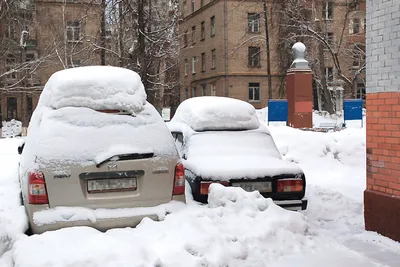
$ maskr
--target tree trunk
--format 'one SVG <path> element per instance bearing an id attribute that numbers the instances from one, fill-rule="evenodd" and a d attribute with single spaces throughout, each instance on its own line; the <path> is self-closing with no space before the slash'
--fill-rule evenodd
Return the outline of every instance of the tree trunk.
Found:
<path id="1" fill-rule="evenodd" d="M 105 49 L 106 41 L 106 21 L 105 17 L 106 9 L 106 0 L 101 0 L 101 7 L 100 28 L 100 64 L 102 65 L 106 65 L 106 53 Z"/>
<path id="2" fill-rule="evenodd" d="M 145 18 L 144 1 L 146 0 L 138 0 L 138 52 L 137 50 L 138 56 L 138 61 L 140 65 L 139 74 L 145 87 L 146 93 L 148 93 L 147 72 L 147 68 L 145 60 L 145 34 L 144 36 L 145 30 Z"/>

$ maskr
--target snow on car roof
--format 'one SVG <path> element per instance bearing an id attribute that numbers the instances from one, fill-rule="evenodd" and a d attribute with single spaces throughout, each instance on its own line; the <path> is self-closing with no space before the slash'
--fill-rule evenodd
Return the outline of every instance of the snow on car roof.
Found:
<path id="1" fill-rule="evenodd" d="M 208 96 L 189 98 L 182 102 L 177 109 L 175 114 L 171 121 L 172 124 L 177 123 L 182 123 L 187 125 L 195 131 L 218 130 L 248 130 L 257 129 L 259 126 L 259 122 L 254 107 L 250 104 L 246 102 L 232 98 Z"/>
<path id="2" fill-rule="evenodd" d="M 117 109 L 128 111 L 135 114 L 141 111 L 146 103 L 146 94 L 140 77 L 136 72 L 123 68 L 107 66 L 87 66 L 62 70 L 54 73 L 47 82 L 40 98 L 39 105 L 47 106 L 56 109 L 64 107 L 85 107 L 97 110 Z"/>

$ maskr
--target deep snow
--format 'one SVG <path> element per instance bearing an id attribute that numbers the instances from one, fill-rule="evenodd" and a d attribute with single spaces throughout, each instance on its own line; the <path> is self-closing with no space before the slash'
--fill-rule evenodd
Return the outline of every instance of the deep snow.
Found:
<path id="1" fill-rule="evenodd" d="M 322 133 L 306 132 L 284 127 L 269 127 L 280 151 L 284 158 L 298 163 L 304 169 L 308 182 L 307 193 L 309 208 L 302 212 L 292 212 L 281 209 L 268 200 L 260 198 L 256 193 L 247 193 L 237 188 L 227 189 L 217 185 L 212 187 L 210 206 L 200 206 L 190 201 L 186 208 L 168 215 L 163 222 L 155 222 L 145 218 L 136 229 L 115 229 L 102 233 L 87 227 L 71 228 L 28 237 L 21 235 L 27 224 L 18 201 L 18 183 L 16 176 L 18 157 L 15 150 L 19 139 L 0 139 L 0 164 L 3 170 L 0 180 L 0 237 L 8 236 L 12 238 L 1 238 L 0 244 L 9 251 L 0 256 L 0 267 L 19 266 L 23 267 L 48 266 L 169 266 L 177 267 L 206 266 L 255 266 L 290 267 L 295 266 L 320 267 L 358 267 L 381 266 L 399 267 L 400 258 L 400 244 L 375 233 L 364 231 L 362 193 L 365 188 L 365 129 L 356 128 L 334 133 Z"/>

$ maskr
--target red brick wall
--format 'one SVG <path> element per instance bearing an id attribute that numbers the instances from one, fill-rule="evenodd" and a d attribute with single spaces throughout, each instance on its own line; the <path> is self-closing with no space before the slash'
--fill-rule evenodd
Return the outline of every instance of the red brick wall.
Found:
<path id="1" fill-rule="evenodd" d="M 367 189 L 400 197 L 400 92 L 388 92 L 386 93 L 368 93 L 367 96 L 367 183 Z"/>

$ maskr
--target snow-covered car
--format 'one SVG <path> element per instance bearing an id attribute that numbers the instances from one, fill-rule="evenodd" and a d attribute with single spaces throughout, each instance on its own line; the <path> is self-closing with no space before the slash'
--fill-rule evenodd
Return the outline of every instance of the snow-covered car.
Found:
<path id="1" fill-rule="evenodd" d="M 62 70 L 52 75 L 46 85 L 31 119 L 25 143 L 18 149 L 21 155 L 19 173 L 23 200 L 29 219 L 30 227 L 33 233 L 38 233 L 73 226 L 89 226 L 102 230 L 119 227 L 132 227 L 138 224 L 144 216 L 155 219 L 167 212 L 163 205 L 185 203 L 183 167 L 173 140 L 169 131 L 160 115 L 152 105 L 146 101 L 146 94 L 138 74 L 130 70 L 114 67 L 93 66 Z"/>
<path id="2" fill-rule="evenodd" d="M 258 191 L 265 197 L 273 199 L 275 203 L 287 209 L 296 210 L 306 209 L 307 203 L 305 196 L 306 181 L 304 173 L 300 167 L 294 163 L 284 160 L 280 154 L 268 129 L 260 123 L 253 106 L 243 101 L 224 97 L 211 97 L 207 96 L 188 99 L 182 102 L 177 109 L 172 121 L 167 124 L 173 136 L 185 168 L 185 178 L 190 185 L 194 200 L 199 202 L 207 203 L 209 185 L 216 182 L 228 186 L 240 187 L 247 191 Z"/>

